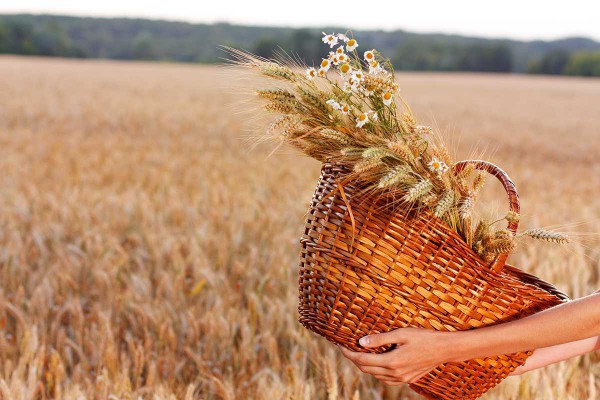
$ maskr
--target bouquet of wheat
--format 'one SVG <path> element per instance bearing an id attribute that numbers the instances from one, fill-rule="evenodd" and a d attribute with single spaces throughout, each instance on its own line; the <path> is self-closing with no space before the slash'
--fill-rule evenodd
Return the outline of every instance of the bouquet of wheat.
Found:
<path id="1" fill-rule="evenodd" d="M 317 69 L 289 58 L 265 59 L 242 50 L 226 47 L 234 56 L 233 63 L 254 69 L 281 84 L 277 88 L 257 89 L 256 94 L 265 101 L 264 109 L 281 115 L 266 129 L 268 137 L 288 144 L 323 163 L 320 177 L 310 206 L 301 240 L 299 279 L 299 320 L 306 328 L 354 351 L 384 352 L 390 348 L 366 349 L 358 345 L 358 339 L 367 334 L 386 332 L 403 326 L 445 331 L 472 329 L 520 318 L 567 301 L 568 297 L 550 284 L 505 263 L 518 238 L 526 236 L 562 243 L 568 241 L 564 235 L 538 230 L 517 233 L 520 212 L 517 191 L 509 176 L 494 164 L 480 160 L 454 162 L 442 141 L 434 136 L 431 128 L 417 123 L 407 103 L 400 97 L 391 62 L 373 48 L 359 53 L 357 40 L 348 32 L 344 34 L 324 34 L 322 41 L 332 49 Z M 430 399 L 475 399 L 498 383 L 525 361 L 531 351 L 440 365 L 410 387 Z M 472 212 L 478 192 L 484 184 L 487 173 L 499 179 L 508 196 L 509 210 L 499 221 L 473 221 Z M 506 219 L 507 228 L 497 229 L 493 225 Z"/>

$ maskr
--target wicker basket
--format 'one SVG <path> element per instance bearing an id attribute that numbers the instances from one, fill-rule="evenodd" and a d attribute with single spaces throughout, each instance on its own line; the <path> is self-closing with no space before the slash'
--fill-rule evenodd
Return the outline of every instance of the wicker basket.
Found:
<path id="1" fill-rule="evenodd" d="M 391 199 L 355 195 L 357 188 L 352 182 L 339 183 L 347 170 L 341 165 L 325 162 L 307 217 L 305 230 L 301 240 L 301 259 L 299 273 L 299 320 L 306 328 L 354 351 L 385 352 L 392 346 L 373 349 L 359 347 L 358 340 L 368 334 L 386 332 L 402 327 L 418 327 L 443 331 L 454 331 L 481 327 L 520 318 L 569 300 L 567 296 L 551 285 L 506 263 L 507 254 L 501 255 L 490 265 L 484 262 L 455 231 L 429 213 L 404 210 L 392 210 L 388 205 Z M 524 362 L 531 352 L 524 352 L 456 363 L 442 364 L 409 387 L 429 399 L 475 399 L 497 384 Z M 464 161 L 453 166 L 458 171 L 469 163 L 496 176 L 507 190 L 511 211 L 519 212 L 518 196 L 513 183 L 501 169 L 485 161 Z M 517 221 L 509 225 L 509 230 L 516 231 Z"/>

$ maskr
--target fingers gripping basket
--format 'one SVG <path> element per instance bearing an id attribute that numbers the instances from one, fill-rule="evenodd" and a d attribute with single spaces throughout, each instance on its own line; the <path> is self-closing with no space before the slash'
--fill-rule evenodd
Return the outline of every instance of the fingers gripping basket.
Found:
<path id="1" fill-rule="evenodd" d="M 390 348 L 365 349 L 358 345 L 359 338 L 368 334 L 385 332 L 402 327 L 417 327 L 443 331 L 451 331 L 482 327 L 523 317 L 566 301 L 568 297 L 546 282 L 505 264 L 508 254 L 499 255 L 490 266 L 484 262 L 457 233 L 431 214 L 424 211 L 394 210 L 386 206 L 391 199 L 354 195 L 358 188 L 351 182 L 341 183 L 341 178 L 346 170 L 342 165 L 325 162 L 308 214 L 304 233 L 301 239 L 301 259 L 299 273 L 299 320 L 307 328 L 334 342 L 356 351 L 384 352 Z M 531 351 L 440 365 L 410 387 L 428 399 L 475 399 L 497 384 L 524 362 Z M 519 212 L 518 196 L 513 183 L 503 171 L 494 165 L 483 161 L 464 161 L 453 166 L 458 171 L 471 162 L 478 169 L 487 171 L 500 180 L 507 192 L 512 211 Z M 517 222 L 510 222 L 509 229 L 516 232 Z"/>

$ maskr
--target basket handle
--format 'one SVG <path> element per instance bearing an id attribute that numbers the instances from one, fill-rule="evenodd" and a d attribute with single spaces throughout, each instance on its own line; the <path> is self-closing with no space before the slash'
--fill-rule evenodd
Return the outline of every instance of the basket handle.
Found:
<path id="1" fill-rule="evenodd" d="M 479 170 L 485 171 L 497 178 L 501 183 L 506 191 L 508 198 L 510 211 L 520 214 L 520 205 L 517 191 L 515 185 L 506 172 L 497 166 L 489 162 L 481 160 L 467 160 L 458 162 L 453 167 L 454 172 L 457 173 L 464 169 L 468 165 L 472 165 Z M 503 254 L 499 254 L 490 266 L 494 271 L 499 272 L 503 269 L 509 254 L 504 252 Z M 508 230 L 515 234 L 518 227 L 518 219 L 508 222 Z"/>

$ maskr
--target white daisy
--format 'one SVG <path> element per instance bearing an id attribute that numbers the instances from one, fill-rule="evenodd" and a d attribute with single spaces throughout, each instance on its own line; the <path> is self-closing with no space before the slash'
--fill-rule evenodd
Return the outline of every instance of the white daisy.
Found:
<path id="1" fill-rule="evenodd" d="M 356 119 L 356 127 L 363 127 L 367 122 L 368 124 L 369 120 L 368 113 L 361 113 Z"/>
<path id="2" fill-rule="evenodd" d="M 306 72 L 307 78 L 310 80 L 314 79 L 317 75 L 317 72 L 315 68 L 313 67 L 311 67 L 306 70 Z"/>
<path id="3" fill-rule="evenodd" d="M 344 89 L 343 87 L 344 92 L 349 93 L 351 93 L 352 92 L 354 88 L 353 87 L 350 83 L 346 82 L 344 85 Z"/>
<path id="4" fill-rule="evenodd" d="M 330 60 L 333 65 L 339 65 L 340 62 L 338 56 L 336 55 L 334 55 Z"/>
<path id="5" fill-rule="evenodd" d="M 369 73 L 372 74 L 377 74 L 383 71 L 383 69 L 378 61 L 374 60 L 369 63 Z"/>
<path id="6" fill-rule="evenodd" d="M 337 110 L 341 109 L 341 108 L 340 104 L 333 99 L 330 99 L 325 102 L 333 108 Z"/>
<path id="7" fill-rule="evenodd" d="M 350 111 L 350 107 L 347 104 L 343 103 L 340 106 L 340 110 L 343 114 L 348 115 Z"/>
<path id="8" fill-rule="evenodd" d="M 323 68 L 319 68 L 319 70 L 317 72 L 318 76 L 323 77 L 325 77 L 327 73 L 328 69 Z"/>
<path id="9" fill-rule="evenodd" d="M 382 96 L 383 99 L 383 103 L 388 106 L 391 105 L 391 104 L 393 100 L 392 93 L 390 92 L 385 92 Z"/>
<path id="10" fill-rule="evenodd" d="M 359 46 L 356 40 L 354 39 L 348 39 L 350 40 L 346 41 L 346 48 L 348 52 L 353 51 Z"/>
<path id="11" fill-rule="evenodd" d="M 352 73 L 353 70 L 351 66 L 347 63 L 342 63 L 341 65 L 340 63 L 339 69 L 342 74 L 345 74 Z"/>
<path id="12" fill-rule="evenodd" d="M 360 89 L 360 84 L 357 80 L 352 78 L 353 77 L 349 77 L 347 81 L 350 84 L 352 91 L 358 92 Z"/>
<path id="13" fill-rule="evenodd" d="M 325 44 L 329 44 L 331 48 L 335 46 L 338 42 L 338 37 L 333 34 L 327 34 L 324 32 L 322 32 L 324 36 L 323 36 L 322 40 Z"/>
<path id="14" fill-rule="evenodd" d="M 331 67 L 331 61 L 328 59 L 324 58 L 321 63 L 320 66 L 320 67 L 326 71 Z"/>
<path id="15" fill-rule="evenodd" d="M 364 79 L 364 75 L 362 71 L 358 70 L 356 70 L 352 73 L 352 77 L 359 82 L 363 80 Z"/>
<path id="16" fill-rule="evenodd" d="M 343 54 L 337 54 L 337 57 L 340 63 L 345 63 L 349 62 L 349 58 L 346 54 L 342 53 Z"/>
<path id="17" fill-rule="evenodd" d="M 374 92 L 372 87 L 361 86 L 361 90 L 362 94 L 366 96 L 370 96 L 374 94 Z"/>
<path id="18" fill-rule="evenodd" d="M 434 157 L 428 164 L 430 170 L 435 172 L 440 173 L 447 171 L 449 168 L 444 162 Z"/>
<path id="19" fill-rule="evenodd" d="M 342 41 L 346 42 L 350 39 L 344 34 L 340 33 L 338 35 L 337 33 L 337 38 Z"/>
<path id="20" fill-rule="evenodd" d="M 374 61 L 375 59 L 375 55 L 374 53 L 375 49 L 367 51 L 364 52 L 364 59 L 368 62 Z"/>
<path id="21" fill-rule="evenodd" d="M 344 54 L 344 46 L 342 45 L 340 46 L 336 49 L 336 54 L 341 55 L 339 54 Z"/>

